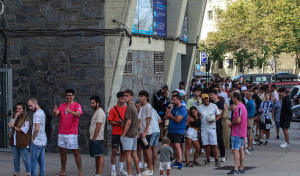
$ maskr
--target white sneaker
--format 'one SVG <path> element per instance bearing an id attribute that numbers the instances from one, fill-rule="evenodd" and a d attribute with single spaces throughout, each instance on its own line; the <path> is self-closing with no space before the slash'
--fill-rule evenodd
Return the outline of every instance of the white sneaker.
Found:
<path id="1" fill-rule="evenodd" d="M 117 172 L 114 170 L 111 171 L 111 176 L 117 176 Z"/>
<path id="2" fill-rule="evenodd" d="M 246 155 L 251 155 L 251 154 L 248 150 L 247 148 L 244 152 Z"/>
<path id="3" fill-rule="evenodd" d="M 118 174 L 123 176 L 127 176 L 127 172 L 123 170 L 121 171 L 119 171 Z"/>
<path id="4" fill-rule="evenodd" d="M 253 140 L 252 144 L 255 145 L 256 145 L 256 142 Z"/>
<path id="5" fill-rule="evenodd" d="M 205 150 L 203 149 L 201 149 L 201 153 L 204 154 L 205 154 Z"/>
<path id="6" fill-rule="evenodd" d="M 143 176 L 140 174 L 136 174 L 136 176 Z"/>
<path id="7" fill-rule="evenodd" d="M 221 162 L 226 162 L 226 158 L 224 157 L 222 157 L 221 160 Z"/>
<path id="8" fill-rule="evenodd" d="M 214 162 L 215 160 L 215 158 L 211 157 L 210 158 L 210 162 Z"/>
<path id="9" fill-rule="evenodd" d="M 284 143 L 279 146 L 283 148 L 290 147 L 290 144 L 287 144 L 285 141 Z"/>
<path id="10" fill-rule="evenodd" d="M 151 171 L 147 169 L 145 171 L 140 174 L 145 175 L 147 176 L 150 175 L 153 175 L 153 171 L 151 169 Z"/>

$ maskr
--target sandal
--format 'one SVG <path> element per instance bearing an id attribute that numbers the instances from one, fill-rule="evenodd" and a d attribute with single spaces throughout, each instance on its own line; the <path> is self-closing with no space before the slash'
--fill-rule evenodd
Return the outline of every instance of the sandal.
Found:
<path id="1" fill-rule="evenodd" d="M 201 166 L 201 164 L 197 162 L 193 162 L 193 165 L 196 166 Z"/>
<path id="2" fill-rule="evenodd" d="M 193 163 L 192 162 L 188 162 L 190 163 L 186 164 L 186 167 L 193 167 Z"/>
<path id="3" fill-rule="evenodd" d="M 68 176 L 66 174 L 58 173 L 56 174 L 54 175 L 56 176 Z"/>

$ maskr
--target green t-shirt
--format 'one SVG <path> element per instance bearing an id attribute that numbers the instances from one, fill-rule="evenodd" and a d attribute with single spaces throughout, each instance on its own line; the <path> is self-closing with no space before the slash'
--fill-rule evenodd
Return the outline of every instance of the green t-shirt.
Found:
<path id="1" fill-rule="evenodd" d="M 187 105 L 186 108 L 189 109 L 193 106 L 197 107 L 198 109 L 199 105 L 197 104 L 197 100 L 193 98 L 192 98 L 187 101 Z M 202 104 L 202 100 L 200 99 L 199 98 L 199 103 Z"/>

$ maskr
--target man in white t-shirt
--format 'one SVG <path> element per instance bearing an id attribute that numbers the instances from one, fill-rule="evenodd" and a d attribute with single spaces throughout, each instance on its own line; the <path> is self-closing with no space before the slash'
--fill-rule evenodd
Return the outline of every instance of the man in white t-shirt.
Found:
<path id="1" fill-rule="evenodd" d="M 221 115 L 217 105 L 214 104 L 209 102 L 209 98 L 208 94 L 202 94 L 201 97 L 203 104 L 200 105 L 198 109 L 202 117 L 201 120 L 201 136 L 203 144 L 204 147 L 205 145 L 205 150 L 207 159 L 205 162 L 204 166 L 209 166 L 210 162 L 210 146 L 212 147 L 212 151 L 215 159 L 215 166 L 220 167 L 221 165 L 219 161 L 218 160 L 217 148 L 218 144 L 217 142 L 216 125 L 216 121 L 220 119 Z M 210 118 L 211 116 L 216 118 L 215 119 L 211 121 Z"/>
<path id="2" fill-rule="evenodd" d="M 98 96 L 92 96 L 90 99 L 90 105 L 91 109 L 95 111 L 91 119 L 91 124 L 89 129 L 90 139 L 90 156 L 95 158 L 96 167 L 96 171 L 95 176 L 101 176 L 103 171 L 104 165 L 103 149 L 104 133 L 106 118 L 104 111 L 100 108 L 100 97 Z"/>
<path id="3" fill-rule="evenodd" d="M 140 127 L 140 138 L 141 138 L 143 142 L 141 144 L 143 150 L 144 156 L 147 162 L 147 168 L 143 173 L 142 171 L 142 175 L 153 175 L 152 164 L 152 157 L 150 149 L 150 143 L 152 135 L 152 128 L 151 124 L 152 112 L 152 108 L 150 104 L 148 102 L 149 97 L 149 93 L 148 92 L 143 90 L 139 92 L 139 100 L 142 106 L 141 112 Z"/>
<path id="4" fill-rule="evenodd" d="M 31 171 L 31 176 L 36 176 L 37 174 L 37 165 L 39 162 L 40 169 L 39 174 L 40 176 L 44 176 L 45 172 L 45 163 L 44 158 L 45 148 L 47 143 L 47 139 L 45 131 L 46 117 L 46 116 L 43 110 L 39 107 L 38 102 L 36 99 L 32 98 L 28 101 L 28 106 L 30 110 L 34 112 L 33 117 L 33 122 L 32 137 L 31 141 L 32 141 L 30 148 Z"/>
<path id="5" fill-rule="evenodd" d="M 184 99 L 186 98 L 186 93 L 184 89 L 185 87 L 185 83 L 181 81 L 179 84 L 179 87 L 176 89 L 175 90 L 179 92 L 179 93 L 183 100 Z"/>

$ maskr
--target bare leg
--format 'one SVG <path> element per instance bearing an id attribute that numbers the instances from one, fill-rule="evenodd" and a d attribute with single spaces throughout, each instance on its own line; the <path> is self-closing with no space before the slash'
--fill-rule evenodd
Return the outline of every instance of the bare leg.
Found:
<path id="1" fill-rule="evenodd" d="M 75 162 L 76 162 L 78 168 L 79 176 L 82 176 L 82 166 L 81 157 L 79 153 L 79 150 L 77 149 L 73 149 L 72 152 L 75 158 Z"/>
<path id="2" fill-rule="evenodd" d="M 170 174 L 170 169 L 168 169 L 166 170 L 167 176 L 171 175 Z"/>
<path id="3" fill-rule="evenodd" d="M 210 158 L 210 145 L 206 145 L 205 148 L 206 158 Z"/>
<path id="4" fill-rule="evenodd" d="M 147 163 L 147 166 L 148 170 L 152 170 L 152 158 L 150 148 L 142 150 L 144 151 L 144 155 L 146 159 Z"/>
<path id="5" fill-rule="evenodd" d="M 116 158 L 118 150 L 118 148 L 113 148 L 112 151 L 111 159 L 111 163 L 112 165 L 116 165 Z M 121 156 L 120 159 L 121 161 Z M 123 160 L 124 162 L 124 157 Z"/>
<path id="6" fill-rule="evenodd" d="M 290 144 L 289 139 L 289 133 L 288 128 L 282 128 L 284 133 L 285 139 L 287 144 Z"/>
<path id="7" fill-rule="evenodd" d="M 243 148 L 240 148 L 239 152 L 238 150 L 240 157 L 240 169 L 244 169 L 245 157 L 244 151 Z"/>
<path id="8" fill-rule="evenodd" d="M 67 149 L 65 148 L 60 148 L 60 152 L 61 162 L 61 170 L 59 174 L 60 174 L 64 175 L 66 172 L 65 173 L 66 169 L 67 155 Z"/>
<path id="9" fill-rule="evenodd" d="M 152 166 L 155 166 L 157 159 L 157 146 L 153 146 L 151 147 L 152 149 Z"/>
<path id="10" fill-rule="evenodd" d="M 131 170 L 131 150 L 126 150 L 125 152 L 124 150 L 126 159 L 127 171 L 128 175 L 132 175 Z"/>
<path id="11" fill-rule="evenodd" d="M 119 160 L 120 162 L 124 162 L 125 155 L 122 147 L 120 147 L 120 156 Z"/>
<path id="12" fill-rule="evenodd" d="M 237 172 L 238 170 L 238 166 L 240 162 L 240 154 L 238 150 L 233 149 L 232 152 L 233 150 L 234 158 L 234 168 Z"/>
<path id="13" fill-rule="evenodd" d="M 134 161 L 135 166 L 136 168 L 137 174 L 140 174 L 139 164 L 139 160 L 137 155 L 135 151 L 133 151 L 135 150 L 131 151 L 131 155 Z"/>
<path id="14" fill-rule="evenodd" d="M 182 144 L 178 143 L 174 143 L 174 145 L 175 151 L 174 151 L 176 154 L 175 153 L 176 157 L 176 161 L 180 163 L 182 162 L 182 155 L 181 146 L 180 145 Z"/>
<path id="15" fill-rule="evenodd" d="M 185 154 L 186 164 L 189 164 L 189 151 L 192 145 L 192 140 L 190 138 L 186 138 L 186 145 Z"/>
<path id="16" fill-rule="evenodd" d="M 270 131 L 266 131 L 266 139 L 269 140 L 270 136 Z"/>
<path id="17" fill-rule="evenodd" d="M 99 169 L 100 163 L 99 165 L 100 161 L 99 157 L 95 157 L 96 169 L 96 174 L 99 174 Z"/>
<path id="18" fill-rule="evenodd" d="M 215 159 L 218 159 L 218 154 L 217 145 L 213 145 L 212 147 L 212 151 Z"/>
<path id="19" fill-rule="evenodd" d="M 194 146 L 196 150 L 194 154 L 193 162 L 196 163 L 197 161 L 197 159 L 200 153 L 201 149 L 198 139 L 197 141 L 193 141 L 193 146 Z"/>

